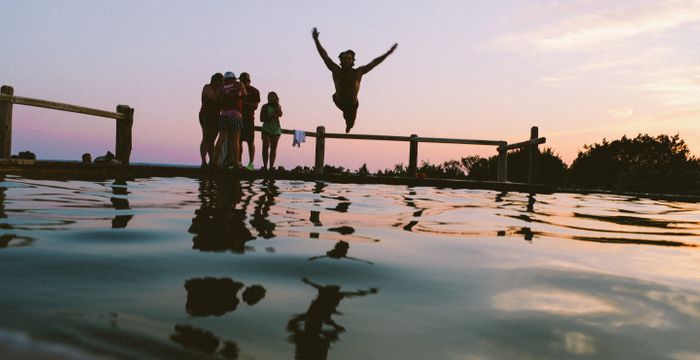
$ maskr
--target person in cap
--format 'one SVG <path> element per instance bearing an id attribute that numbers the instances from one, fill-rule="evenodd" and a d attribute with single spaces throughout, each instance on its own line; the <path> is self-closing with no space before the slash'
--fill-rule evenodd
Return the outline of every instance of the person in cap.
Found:
<path id="1" fill-rule="evenodd" d="M 231 144 L 234 146 L 227 146 L 227 153 L 225 157 L 225 165 L 232 166 L 236 168 L 240 167 L 240 164 L 238 155 L 240 151 L 240 141 L 239 143 L 240 132 L 243 126 L 242 117 L 242 97 L 247 94 L 245 85 L 236 80 L 235 74 L 229 71 L 224 74 L 224 79 L 219 97 L 219 101 L 221 109 L 219 120 L 219 132 L 215 147 L 215 156 L 214 163 L 217 167 L 220 159 L 223 155 L 223 143 Z"/>
<path id="2" fill-rule="evenodd" d="M 332 97 L 335 104 L 343 113 L 346 124 L 346 134 L 350 131 L 355 123 L 358 106 L 359 106 L 358 97 L 362 76 L 370 71 L 388 57 L 397 48 L 398 44 L 394 44 L 386 53 L 376 58 L 366 65 L 354 69 L 355 53 L 351 49 L 340 53 L 339 57 L 340 65 L 333 62 L 329 57 L 326 51 L 320 43 L 318 30 L 314 27 L 312 31 L 312 36 L 318 51 L 327 68 L 331 71 L 335 87 L 335 92 Z"/>
<path id="3" fill-rule="evenodd" d="M 243 126 L 240 137 L 240 142 L 239 163 L 242 164 L 243 142 L 247 142 L 247 145 L 249 160 L 247 167 L 250 171 L 254 169 L 254 163 L 253 165 L 255 151 L 254 140 L 254 114 L 261 100 L 259 91 L 251 85 L 250 75 L 246 72 L 242 72 L 239 77 L 240 82 L 244 84 L 246 89 L 247 95 L 242 98 L 242 114 Z"/>
<path id="4" fill-rule="evenodd" d="M 199 114 L 199 120 L 202 130 L 202 140 L 200 144 L 201 165 L 202 169 L 210 164 L 214 157 L 214 149 L 215 142 L 218 132 L 218 126 L 220 114 L 220 110 L 218 98 L 224 77 L 222 73 L 217 73 L 211 76 L 209 84 L 204 85 L 201 96 L 201 106 Z M 208 153 L 209 157 L 209 164 L 206 159 Z"/>

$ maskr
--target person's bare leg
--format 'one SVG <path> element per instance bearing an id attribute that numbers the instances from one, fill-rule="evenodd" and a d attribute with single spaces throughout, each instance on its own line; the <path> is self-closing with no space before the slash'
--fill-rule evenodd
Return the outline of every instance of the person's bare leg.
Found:
<path id="1" fill-rule="evenodd" d="M 204 134 L 205 149 L 206 152 L 209 156 L 209 163 L 211 166 L 215 153 L 215 148 L 214 146 L 216 138 L 218 134 L 218 130 L 214 128 L 203 128 Z M 206 159 L 207 158 L 203 157 L 203 163 L 205 163 Z"/>
<path id="2" fill-rule="evenodd" d="M 263 167 L 266 171 L 268 168 L 268 158 L 270 147 L 270 136 L 263 133 L 262 138 L 262 151 Z"/>
<path id="3" fill-rule="evenodd" d="M 276 152 L 278 143 L 280 136 L 273 136 L 272 138 L 271 136 L 270 155 L 270 168 L 273 169 L 274 167 L 275 162 L 276 158 Z"/>
<path id="4" fill-rule="evenodd" d="M 255 148 L 254 141 L 250 140 L 252 141 L 247 142 L 248 144 L 249 163 L 250 164 L 252 164 L 254 162 L 254 158 Z"/>
<path id="5" fill-rule="evenodd" d="M 240 136 L 240 130 L 237 130 L 232 133 L 233 135 L 232 137 L 233 147 L 231 155 L 234 160 L 234 166 L 239 168 L 241 163 L 239 159 L 239 155 L 241 151 Z"/>
<path id="6" fill-rule="evenodd" d="M 202 139 L 200 145 L 201 166 L 203 167 L 207 164 L 206 160 L 206 156 L 208 145 L 206 142 L 207 138 L 207 129 L 206 127 L 202 127 Z"/>
<path id="7" fill-rule="evenodd" d="M 222 130 L 219 134 L 218 139 L 216 140 L 214 157 L 212 161 L 214 167 L 219 167 L 219 162 L 221 157 L 223 156 L 222 151 L 223 143 L 227 141 L 227 132 L 223 131 Z"/>
<path id="8" fill-rule="evenodd" d="M 344 111 L 343 114 L 346 124 L 346 128 L 345 133 L 349 133 L 352 128 L 354 127 L 357 113 L 356 109 L 354 109 L 350 111 Z"/>

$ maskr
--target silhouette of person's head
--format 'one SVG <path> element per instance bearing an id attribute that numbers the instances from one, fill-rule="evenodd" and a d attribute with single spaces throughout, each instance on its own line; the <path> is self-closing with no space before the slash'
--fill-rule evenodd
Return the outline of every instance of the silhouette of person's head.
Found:
<path id="1" fill-rule="evenodd" d="M 339 56 L 340 64 L 342 68 L 351 68 L 354 66 L 355 60 L 355 52 L 352 50 L 347 50 L 345 51 L 340 53 Z"/>
<path id="2" fill-rule="evenodd" d="M 210 80 L 210 85 L 216 87 L 220 86 L 223 82 L 224 77 L 223 74 L 219 73 L 214 73 L 216 74 L 213 74 Z"/>

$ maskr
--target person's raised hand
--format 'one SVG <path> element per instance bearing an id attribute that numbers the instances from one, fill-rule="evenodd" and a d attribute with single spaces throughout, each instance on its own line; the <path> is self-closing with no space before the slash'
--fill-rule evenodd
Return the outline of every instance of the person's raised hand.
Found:
<path id="1" fill-rule="evenodd" d="M 314 39 L 318 39 L 319 35 L 319 33 L 316 27 L 314 27 L 312 31 L 312 35 Z"/>
<path id="2" fill-rule="evenodd" d="M 396 49 L 398 47 L 398 43 L 396 43 L 390 48 L 389 53 L 393 53 Z"/>

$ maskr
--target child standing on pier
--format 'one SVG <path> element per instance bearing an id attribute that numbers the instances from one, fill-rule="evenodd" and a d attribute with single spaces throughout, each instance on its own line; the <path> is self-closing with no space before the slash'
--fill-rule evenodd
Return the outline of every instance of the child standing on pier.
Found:
<path id="1" fill-rule="evenodd" d="M 282 115 L 282 111 L 277 94 L 273 91 L 268 93 L 268 102 L 261 107 L 260 118 L 263 123 L 261 134 L 263 146 L 262 154 L 264 170 L 270 169 L 274 169 L 274 167 L 278 142 L 282 132 L 279 119 Z M 268 167 L 268 158 L 270 166 Z"/>

